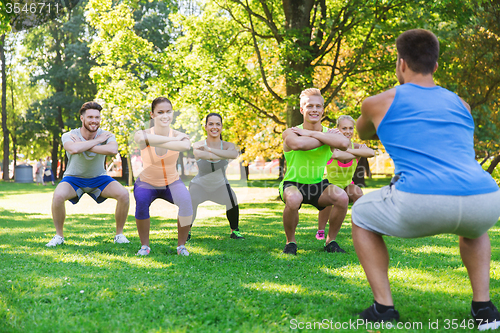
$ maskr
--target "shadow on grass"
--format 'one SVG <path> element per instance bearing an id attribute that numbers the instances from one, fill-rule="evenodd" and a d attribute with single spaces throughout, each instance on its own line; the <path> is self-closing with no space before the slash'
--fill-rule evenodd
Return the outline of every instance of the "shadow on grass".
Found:
<path id="1" fill-rule="evenodd" d="M 268 202 L 241 205 L 241 228 L 246 240 L 229 239 L 230 228 L 224 214 L 214 218 L 197 220 L 193 228 L 193 239 L 186 245 L 192 254 L 188 257 L 175 256 L 177 234 L 175 220 L 151 218 L 151 254 L 145 258 L 134 256 L 140 246 L 133 217 L 129 217 L 125 231 L 132 244 L 112 244 L 115 228 L 113 214 L 69 216 L 65 225 L 66 245 L 50 249 L 43 246 L 54 234 L 52 219 L 38 218 L 36 214 L 23 214 L 0 210 L 0 289 L 0 332 L 44 332 L 63 326 L 67 332 L 88 331 L 132 332 L 137 331 L 191 331 L 216 332 L 224 330 L 255 331 L 289 331 L 293 320 L 308 322 L 330 319 L 334 322 L 346 322 L 372 302 L 371 293 L 353 248 L 351 237 L 350 216 L 346 218 L 338 238 L 340 244 L 347 250 L 348 254 L 332 254 L 323 252 L 323 242 L 315 240 L 317 213 L 311 210 L 301 212 L 297 235 L 299 250 L 297 257 L 281 254 L 285 241 L 282 220 L 283 203 Z M 404 321 L 421 322 L 427 327 L 429 320 L 457 318 L 466 318 L 471 295 L 466 272 L 462 265 L 457 249 L 457 236 L 442 235 L 413 240 L 386 238 L 391 260 L 390 274 L 395 301 Z M 500 234 L 498 226 L 492 229 L 493 258 L 498 260 L 500 252 L 494 237 Z M 500 288 L 499 280 L 492 279 L 492 295 L 498 295 Z M 357 331 L 367 331 L 362 327 Z"/>

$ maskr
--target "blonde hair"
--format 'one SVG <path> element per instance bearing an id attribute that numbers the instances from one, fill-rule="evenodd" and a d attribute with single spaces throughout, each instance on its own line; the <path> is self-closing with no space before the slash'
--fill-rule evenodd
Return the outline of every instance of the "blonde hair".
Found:
<path id="1" fill-rule="evenodd" d="M 336 127 L 338 128 L 341 121 L 344 120 L 350 120 L 355 126 L 355 121 L 351 116 L 347 115 L 342 115 L 338 117 L 336 123 Z"/>
<path id="2" fill-rule="evenodd" d="M 305 103 L 306 102 L 302 100 L 306 97 L 313 96 L 320 96 L 324 104 L 324 99 L 321 94 L 320 90 L 316 88 L 309 88 L 304 90 L 303 90 L 300 95 L 300 107 L 303 107 Z"/>

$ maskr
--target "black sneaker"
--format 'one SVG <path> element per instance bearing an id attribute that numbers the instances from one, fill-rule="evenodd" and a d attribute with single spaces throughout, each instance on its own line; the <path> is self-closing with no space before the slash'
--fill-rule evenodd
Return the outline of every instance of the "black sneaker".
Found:
<path id="1" fill-rule="evenodd" d="M 478 326 L 478 330 L 481 331 L 492 329 L 496 329 L 500 327 L 500 315 L 496 307 L 491 303 L 492 307 L 488 306 L 480 309 L 475 314 L 473 309 L 471 309 L 471 313 Z"/>
<path id="2" fill-rule="evenodd" d="M 372 303 L 372 305 L 359 314 L 360 318 L 371 322 L 394 322 L 394 321 L 398 322 L 400 317 L 398 311 L 394 309 L 390 309 L 383 313 L 379 313 L 376 309 L 376 305 Z"/>
<path id="3" fill-rule="evenodd" d="M 286 244 L 285 249 L 284 247 L 283 253 L 287 254 L 291 254 L 296 255 L 297 253 L 297 244 L 293 242 L 289 242 L 291 243 Z"/>
<path id="4" fill-rule="evenodd" d="M 235 239 L 245 239 L 241 234 L 239 230 L 235 230 L 231 233 L 230 238 Z"/>
<path id="5" fill-rule="evenodd" d="M 346 253 L 346 251 L 345 251 L 340 247 L 336 241 L 331 241 L 329 244 L 324 247 L 324 250 L 327 252 L 333 253 L 335 252 L 342 253 Z"/>

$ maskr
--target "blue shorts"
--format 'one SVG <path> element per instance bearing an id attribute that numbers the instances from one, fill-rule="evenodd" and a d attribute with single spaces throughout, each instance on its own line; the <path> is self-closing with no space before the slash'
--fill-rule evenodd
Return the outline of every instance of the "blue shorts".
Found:
<path id="1" fill-rule="evenodd" d="M 183 182 L 180 179 L 166 186 L 159 187 L 155 187 L 145 182 L 143 182 L 138 178 L 134 185 L 134 196 L 136 203 L 135 219 L 147 219 L 150 217 L 149 210 L 151 204 L 156 198 L 161 198 L 179 207 L 178 215 L 182 217 L 191 216 L 193 213 L 191 198 L 190 194 Z"/>
<path id="2" fill-rule="evenodd" d="M 60 182 L 66 182 L 70 184 L 76 192 L 77 196 L 68 200 L 74 204 L 78 203 L 78 202 L 83 194 L 86 193 L 94 199 L 98 204 L 103 202 L 107 199 L 101 196 L 102 191 L 112 182 L 116 180 L 111 177 L 107 175 L 104 175 L 93 178 L 83 178 L 71 176 L 65 176 Z"/>

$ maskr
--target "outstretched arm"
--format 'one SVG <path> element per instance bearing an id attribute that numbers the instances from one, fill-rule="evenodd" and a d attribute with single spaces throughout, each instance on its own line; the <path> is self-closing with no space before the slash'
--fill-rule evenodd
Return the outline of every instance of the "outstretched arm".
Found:
<path id="1" fill-rule="evenodd" d="M 233 159 L 237 158 L 239 154 L 235 147 L 235 145 L 229 142 L 225 142 L 222 144 L 226 147 L 222 147 L 225 149 L 219 149 L 208 147 L 209 146 L 199 145 L 196 150 L 206 151 L 213 154 L 220 159 L 220 158 L 225 159 Z"/>
<path id="2" fill-rule="evenodd" d="M 119 153 L 118 152 L 118 145 L 116 141 L 112 141 L 104 145 L 97 145 L 88 150 L 89 151 L 95 153 L 105 155 L 114 156 Z"/>
<path id="3" fill-rule="evenodd" d="M 284 151 L 287 152 L 291 150 L 301 150 L 305 151 L 317 148 L 323 145 L 323 143 L 316 139 L 309 136 L 301 136 L 297 134 L 293 131 L 293 128 L 286 129 L 282 134 L 284 146 Z"/>
<path id="4" fill-rule="evenodd" d="M 345 151 L 350 145 L 350 140 L 341 134 L 336 133 L 332 132 L 323 132 L 307 130 L 294 127 L 292 130 L 293 132 L 302 136 L 307 136 L 315 139 L 321 142 L 321 144 L 327 145 L 335 149 L 339 149 Z"/>
<path id="5" fill-rule="evenodd" d="M 143 130 L 135 132 L 134 139 L 138 144 L 141 150 L 147 146 L 158 147 L 181 152 L 189 150 L 191 146 L 191 143 L 188 136 L 183 133 L 175 131 L 174 136 L 170 137 L 155 134 L 147 133 L 147 131 L 141 131 Z"/>
<path id="6" fill-rule="evenodd" d="M 361 157 L 365 157 L 367 158 L 372 157 L 374 156 L 374 152 L 373 149 L 368 148 L 365 144 L 356 144 L 355 142 L 355 148 L 353 149 L 347 149 L 346 153 L 347 152 L 350 153 L 358 158 Z"/>
<path id="7" fill-rule="evenodd" d="M 85 151 L 89 151 L 100 154 L 107 155 L 116 155 L 118 151 L 117 150 L 117 145 L 114 141 L 99 147 L 98 145 L 104 142 L 109 138 L 113 136 L 110 132 L 104 131 L 99 135 L 94 138 L 94 139 L 86 141 L 82 141 L 77 135 L 71 134 L 70 137 L 71 140 L 65 142 L 63 146 L 66 151 L 71 154 L 77 154 L 81 153 Z M 113 149 L 113 145 L 110 145 L 114 142 L 116 149 Z"/>

